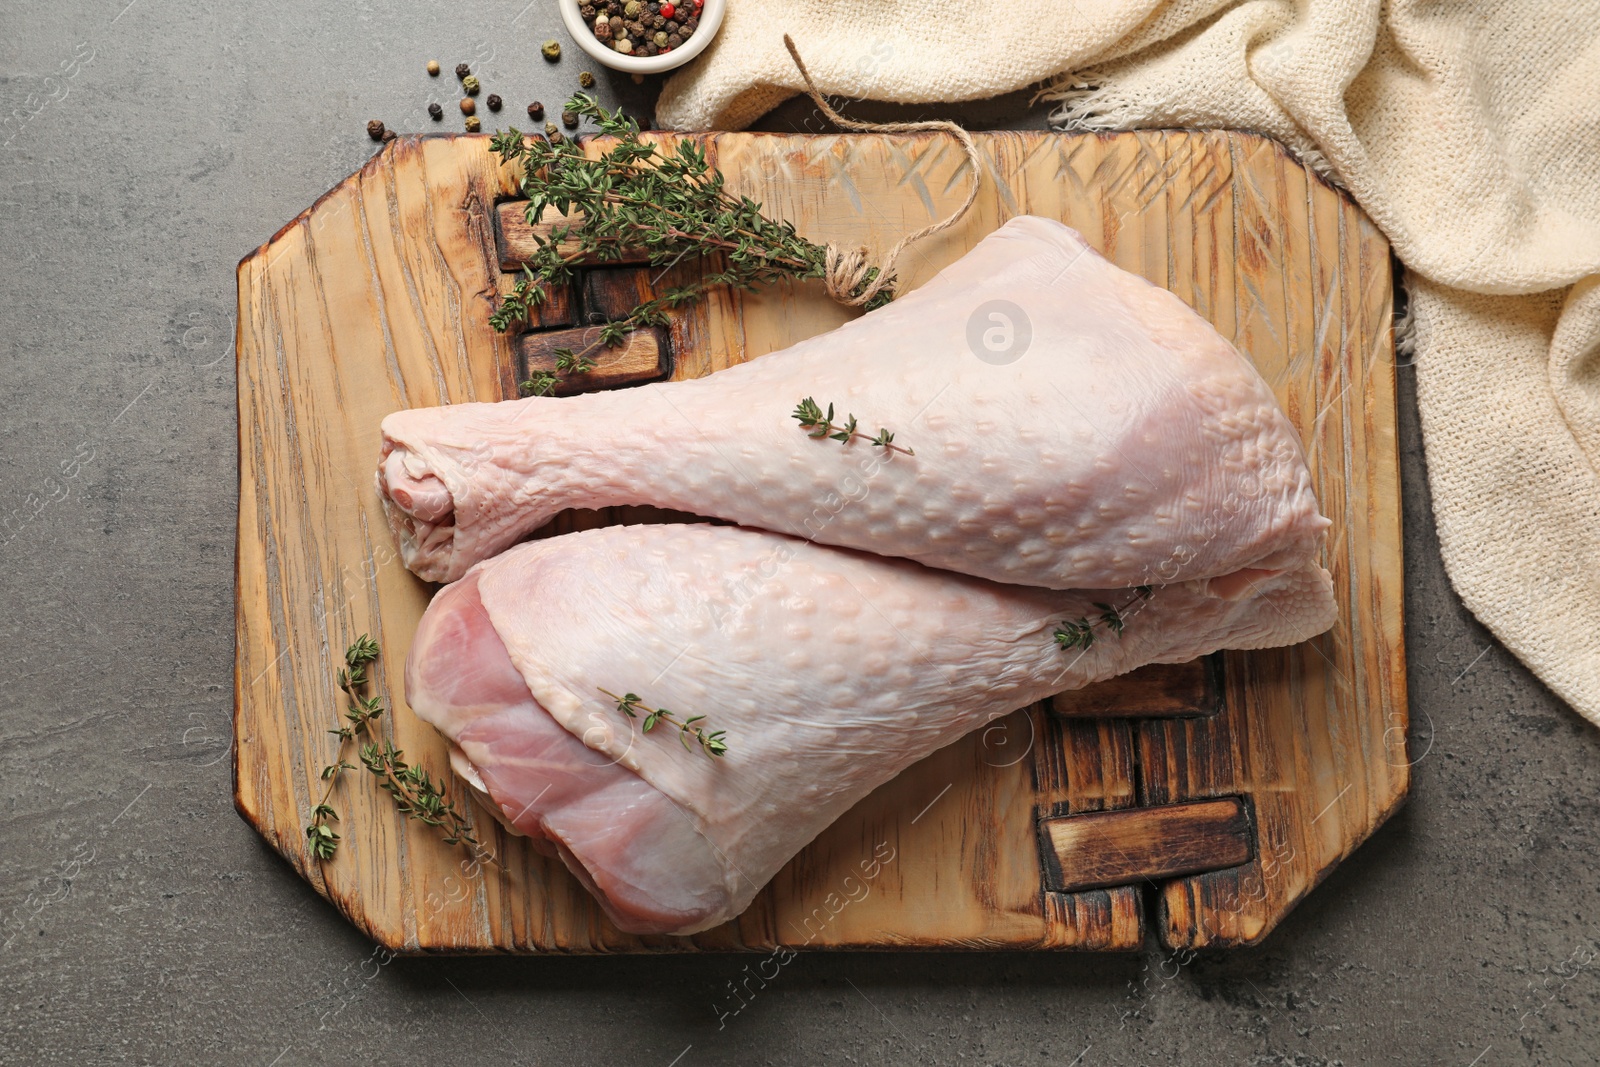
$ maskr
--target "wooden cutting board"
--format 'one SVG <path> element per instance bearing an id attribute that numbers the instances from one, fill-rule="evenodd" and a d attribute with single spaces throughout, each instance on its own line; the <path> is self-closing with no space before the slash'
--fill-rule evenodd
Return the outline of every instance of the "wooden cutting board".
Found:
<path id="1" fill-rule="evenodd" d="M 511 180 L 476 136 L 401 137 L 240 263 L 237 349 L 240 433 L 235 779 L 238 810 L 314 886 L 375 940 L 398 951 L 627 952 L 670 949 L 873 948 L 1135 949 L 1151 932 L 1170 948 L 1255 943 L 1398 806 L 1408 786 L 1390 263 L 1387 243 L 1355 205 L 1266 139 L 1230 132 L 1156 132 L 1109 135 L 977 134 L 987 165 L 977 203 L 961 225 L 912 247 L 900 263 L 904 289 L 915 287 L 1014 214 L 1040 214 L 1072 224 L 1113 262 L 1177 293 L 1254 360 L 1304 437 L 1323 509 L 1335 522 L 1324 553 L 1341 603 L 1339 624 L 1311 643 L 1148 671 L 1015 712 L 927 759 L 873 793 L 793 860 L 737 921 L 689 939 L 620 934 L 558 862 L 542 858 L 475 808 L 478 830 L 506 868 L 464 875 L 464 854 L 427 828 L 399 817 L 364 772 L 349 772 L 335 793 L 345 845 L 327 865 L 309 860 L 302 830 L 335 746 L 337 657 L 353 637 L 371 631 L 384 650 L 375 675 L 395 741 L 412 760 L 448 776 L 443 743 L 404 706 L 400 666 L 432 589 L 399 566 L 372 484 L 382 416 L 408 406 L 509 398 L 563 336 L 674 279 L 625 265 L 587 272 L 526 335 L 505 338 L 486 324 L 528 237 Z M 814 240 L 866 245 L 873 253 L 955 207 L 973 177 L 961 151 L 943 136 L 713 134 L 698 137 L 729 183 Z M 597 369 L 590 385 L 700 376 L 834 327 L 849 316 L 808 282 L 753 294 L 719 294 Z M 639 508 L 563 516 L 552 530 L 661 516 Z"/>

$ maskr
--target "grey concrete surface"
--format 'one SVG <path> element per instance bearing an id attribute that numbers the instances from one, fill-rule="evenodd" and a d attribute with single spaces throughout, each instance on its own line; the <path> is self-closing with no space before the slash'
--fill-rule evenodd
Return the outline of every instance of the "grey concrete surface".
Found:
<path id="1" fill-rule="evenodd" d="M 1599 737 L 1539 685 L 1465 613 L 1447 583 L 1435 544 L 1409 370 L 1402 370 L 1406 548 L 1415 788 L 1410 804 L 1257 950 L 1183 960 L 1155 950 L 1119 957 L 1020 955 L 803 955 L 722 1026 L 715 1012 L 747 958 L 397 960 L 387 963 L 260 842 L 231 809 L 229 776 L 236 429 L 230 344 L 236 261 L 371 154 L 361 124 L 375 115 L 403 130 L 432 129 L 422 108 L 450 85 L 423 75 L 425 59 L 468 60 L 513 107 L 564 96 L 582 63 L 546 66 L 535 47 L 557 27 L 550 0 L 413 4 L 356 0 L 251 5 L 163 0 L 0 1 L 0 810 L 0 1064 L 522 1063 L 699 1067 L 706 1064 L 1417 1065 L 1593 1064 L 1600 1059 Z M 952 112 L 978 125 L 1044 123 L 1021 96 Z M 605 93 L 647 103 L 653 88 L 622 82 Z M 809 109 L 791 105 L 767 122 L 803 126 Z"/>

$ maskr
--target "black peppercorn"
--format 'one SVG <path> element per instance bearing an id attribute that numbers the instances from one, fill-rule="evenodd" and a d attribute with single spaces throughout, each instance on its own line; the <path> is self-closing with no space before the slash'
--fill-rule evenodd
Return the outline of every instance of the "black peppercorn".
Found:
<path id="1" fill-rule="evenodd" d="M 386 143 L 396 139 L 398 135 L 392 130 L 386 129 L 382 135 L 381 140 Z"/>
<path id="2" fill-rule="evenodd" d="M 595 24 L 594 31 L 597 40 L 604 42 L 610 42 L 615 34 L 609 22 L 604 20 L 597 20 Z"/>
<path id="3" fill-rule="evenodd" d="M 431 118 L 435 121 L 440 121 L 443 116 L 443 110 L 441 105 L 437 103 L 430 103 L 427 110 Z"/>
<path id="4" fill-rule="evenodd" d="M 640 116 L 637 120 L 638 127 L 642 132 L 651 129 L 651 120 L 646 116 Z"/>
<path id="5" fill-rule="evenodd" d="M 539 101 L 534 101 L 527 106 L 527 112 L 530 118 L 534 120 L 539 120 L 544 115 L 544 105 Z"/>
<path id="6" fill-rule="evenodd" d="M 580 7 L 580 16 L 587 22 L 592 22 L 596 16 L 596 10 L 594 6 L 586 4 Z"/>
<path id="7" fill-rule="evenodd" d="M 469 65 L 465 63 L 459 63 L 455 69 L 455 73 L 458 78 L 466 78 L 471 72 Z"/>
<path id="8" fill-rule="evenodd" d="M 549 142 L 553 145 L 559 145 L 565 142 L 565 137 L 558 131 L 549 135 Z"/>
<path id="9" fill-rule="evenodd" d="M 366 129 L 369 137 L 375 141 L 381 140 L 385 131 L 385 125 L 381 120 L 373 119 L 366 124 Z"/>
<path id="10" fill-rule="evenodd" d="M 664 28 L 669 35 L 677 34 L 681 28 L 679 23 L 674 20 L 668 20 L 665 25 Z"/>
<path id="11" fill-rule="evenodd" d="M 562 123 L 569 129 L 577 127 L 579 123 L 579 117 L 576 112 L 569 110 L 564 110 L 561 115 Z"/>
<path id="12" fill-rule="evenodd" d="M 486 99 L 486 103 L 491 112 L 497 112 L 501 109 L 503 101 L 501 97 L 497 94 L 490 94 Z"/>
<path id="13" fill-rule="evenodd" d="M 681 37 L 674 31 L 669 31 L 667 39 L 667 46 L 670 48 L 677 48 L 683 43 Z"/>

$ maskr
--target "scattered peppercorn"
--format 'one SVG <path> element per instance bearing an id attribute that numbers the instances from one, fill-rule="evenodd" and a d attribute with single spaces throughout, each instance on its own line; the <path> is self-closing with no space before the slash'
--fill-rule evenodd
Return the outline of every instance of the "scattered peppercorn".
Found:
<path id="1" fill-rule="evenodd" d="M 478 132 L 481 128 L 481 122 L 476 116 L 467 118 L 465 125 L 466 131 L 474 133 Z"/>
<path id="2" fill-rule="evenodd" d="M 546 60 L 551 62 L 555 62 L 559 60 L 561 55 L 561 47 L 558 41 L 552 39 L 545 42 L 541 48 L 541 53 Z"/>
<path id="3" fill-rule="evenodd" d="M 437 60 L 430 60 L 427 64 L 427 71 L 430 76 L 438 76 L 440 73 L 440 65 Z"/>
<path id="4" fill-rule="evenodd" d="M 456 76 L 463 79 L 471 73 L 469 65 L 465 63 L 461 63 L 456 66 L 455 71 Z"/>
<path id="5" fill-rule="evenodd" d="M 480 90 L 481 86 L 478 77 L 469 75 L 462 80 L 463 90 L 470 96 L 476 96 Z"/>
<path id="6" fill-rule="evenodd" d="M 460 100 L 460 109 L 464 115 L 470 116 L 475 114 L 475 103 L 469 96 Z"/>
<path id="7" fill-rule="evenodd" d="M 428 112 L 431 118 L 435 121 L 440 121 L 443 116 L 443 110 L 440 104 L 435 102 L 428 105 Z"/>
<path id="8" fill-rule="evenodd" d="M 385 131 L 385 125 L 381 120 L 373 119 L 366 124 L 366 129 L 369 137 L 375 141 L 381 140 Z"/>
<path id="9" fill-rule="evenodd" d="M 578 127 L 579 122 L 579 115 L 574 111 L 568 110 L 564 110 L 561 115 L 562 123 L 569 129 Z"/>
<path id="10" fill-rule="evenodd" d="M 552 139 L 557 138 L 561 136 L 558 128 L 554 122 L 547 122 L 544 127 L 546 136 Z"/>
<path id="11" fill-rule="evenodd" d="M 578 77 L 579 84 L 583 88 L 592 88 L 595 84 L 595 78 L 592 72 L 586 70 L 581 72 Z"/>
<path id="12" fill-rule="evenodd" d="M 381 140 L 386 143 L 396 139 L 397 135 L 394 130 L 386 129 L 382 135 Z"/>
<path id="13" fill-rule="evenodd" d="M 636 72 L 631 75 L 631 79 L 634 84 L 643 84 L 644 80 L 644 76 L 640 73 Z"/>
<path id="14" fill-rule="evenodd" d="M 528 105 L 527 112 L 530 118 L 537 121 L 544 115 L 544 105 L 539 101 L 534 101 Z"/>
<path id="15" fill-rule="evenodd" d="M 500 111 L 503 103 L 502 98 L 497 94 L 490 94 L 486 99 L 486 104 L 492 112 L 496 112 Z"/>

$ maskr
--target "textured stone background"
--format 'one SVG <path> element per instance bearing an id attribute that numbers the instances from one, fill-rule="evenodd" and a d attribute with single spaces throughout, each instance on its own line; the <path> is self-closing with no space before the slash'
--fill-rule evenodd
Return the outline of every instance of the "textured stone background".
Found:
<path id="1" fill-rule="evenodd" d="M 748 958 L 428 959 L 387 963 L 267 849 L 232 811 L 228 778 L 236 450 L 231 340 L 235 262 L 372 153 L 361 125 L 375 115 L 402 130 L 433 129 L 423 110 L 433 92 L 454 113 L 449 76 L 428 80 L 423 63 L 468 61 L 515 114 L 531 98 L 561 101 L 584 65 L 573 50 L 553 68 L 535 50 L 559 25 L 551 0 L 408 4 L 377 0 L 233 4 L 163 0 L 0 1 L 0 744 L 0 1064 L 424 1062 L 639 1065 L 889 1063 L 1056 1065 L 1594 1064 L 1600 1057 L 1600 870 L 1595 864 L 1600 737 L 1547 693 L 1464 613 L 1440 569 L 1407 370 L 1401 371 L 1415 792 L 1410 804 L 1257 950 L 1204 958 L 890 954 L 802 956 L 720 1029 L 716 1012 Z M 1018 97 L 948 111 L 975 126 L 1043 126 L 1043 113 Z M 769 129 L 821 128 L 798 103 L 767 119 Z M 606 100 L 647 104 L 654 89 L 601 80 Z"/>

